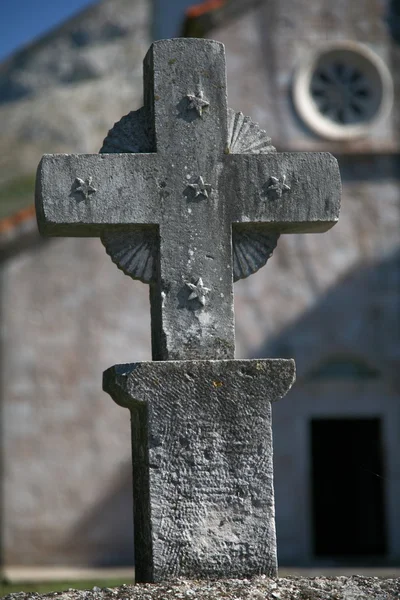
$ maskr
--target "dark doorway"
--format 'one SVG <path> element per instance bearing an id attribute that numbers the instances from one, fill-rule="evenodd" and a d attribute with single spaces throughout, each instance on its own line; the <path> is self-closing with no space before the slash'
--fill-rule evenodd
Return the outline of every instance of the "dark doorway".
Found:
<path id="1" fill-rule="evenodd" d="M 316 556 L 335 557 L 377 556 L 385 554 L 386 550 L 384 495 L 384 468 L 382 452 L 381 423 L 380 419 L 316 419 L 311 421 L 312 493 L 314 552 Z"/>

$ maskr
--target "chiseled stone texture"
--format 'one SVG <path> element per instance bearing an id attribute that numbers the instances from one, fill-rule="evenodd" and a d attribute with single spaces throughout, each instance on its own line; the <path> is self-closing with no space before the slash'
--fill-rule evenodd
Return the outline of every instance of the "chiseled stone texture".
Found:
<path id="1" fill-rule="evenodd" d="M 130 409 L 132 417 L 132 436 L 136 581 L 158 582 L 178 576 L 198 577 L 244 577 L 260 574 L 275 576 L 277 572 L 271 426 L 271 402 L 280 399 L 290 389 L 295 377 L 294 360 L 272 360 L 176 361 L 152 362 L 113 366 L 105 372 L 103 386 L 118 404 Z"/>

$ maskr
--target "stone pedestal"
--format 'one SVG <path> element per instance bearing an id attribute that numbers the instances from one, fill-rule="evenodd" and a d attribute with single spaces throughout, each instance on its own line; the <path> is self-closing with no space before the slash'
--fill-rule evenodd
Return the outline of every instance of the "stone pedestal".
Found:
<path id="1" fill-rule="evenodd" d="M 132 431 L 134 527 L 136 574 L 137 582 L 157 582 L 180 576 L 192 578 L 211 577 L 248 577 L 259 574 L 276 577 L 277 565 L 274 508 L 271 416 L 271 403 L 285 395 L 295 380 L 295 366 L 292 360 L 216 360 L 149 362 L 114 366 L 105 372 L 103 386 L 116 402 L 131 411 Z"/>

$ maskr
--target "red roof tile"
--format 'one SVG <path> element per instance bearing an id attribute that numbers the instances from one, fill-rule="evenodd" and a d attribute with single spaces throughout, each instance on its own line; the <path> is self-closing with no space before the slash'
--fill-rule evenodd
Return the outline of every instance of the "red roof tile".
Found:
<path id="1" fill-rule="evenodd" d="M 213 10 L 220 8 L 225 4 L 227 0 L 207 0 L 203 2 L 195 5 L 194 5 L 186 10 L 186 18 L 195 18 L 202 15 L 212 11 Z"/>
<path id="2" fill-rule="evenodd" d="M 20 210 L 16 213 L 0 220 L 0 234 L 2 234 L 10 231 L 21 224 L 26 221 L 34 218 L 36 214 L 34 204 L 28 207 Z"/>

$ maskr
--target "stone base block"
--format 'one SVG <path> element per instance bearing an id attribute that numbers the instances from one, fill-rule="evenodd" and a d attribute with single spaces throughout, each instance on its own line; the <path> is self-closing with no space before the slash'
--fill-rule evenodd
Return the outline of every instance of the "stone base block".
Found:
<path id="1" fill-rule="evenodd" d="M 271 402 L 279 399 L 287 393 L 295 379 L 295 366 L 292 360 L 262 360 L 174 361 L 140 363 L 114 366 L 104 373 L 103 387 L 119 405 L 130 408 L 132 423 L 134 532 L 136 582 L 158 582 L 180 576 L 191 578 L 240 578 L 263 574 L 276 577 L 277 569 L 274 503 L 271 418 Z"/>

